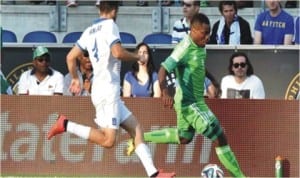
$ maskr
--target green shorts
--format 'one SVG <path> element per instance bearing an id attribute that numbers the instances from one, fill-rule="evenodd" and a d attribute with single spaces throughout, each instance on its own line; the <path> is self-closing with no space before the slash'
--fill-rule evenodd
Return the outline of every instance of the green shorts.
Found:
<path id="1" fill-rule="evenodd" d="M 175 106 L 175 108 L 177 115 L 177 126 L 179 133 L 179 137 L 182 137 L 190 140 L 194 137 L 195 132 L 204 136 L 212 140 L 213 141 L 219 137 L 219 135 L 221 135 L 223 131 L 216 116 L 213 114 L 206 104 L 201 106 L 197 106 L 197 104 L 195 103 L 188 106 L 179 108 Z"/>

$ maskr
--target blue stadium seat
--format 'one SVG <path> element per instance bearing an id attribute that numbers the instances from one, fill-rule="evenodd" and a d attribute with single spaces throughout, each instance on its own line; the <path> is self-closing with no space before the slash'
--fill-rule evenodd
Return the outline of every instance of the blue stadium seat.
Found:
<path id="1" fill-rule="evenodd" d="M 7 30 L 2 30 L 2 42 L 17 42 L 17 38 L 15 33 L 11 31 Z"/>
<path id="2" fill-rule="evenodd" d="M 147 44 L 172 44 L 172 36 L 170 34 L 162 33 L 151 33 L 153 34 L 149 34 L 144 37 L 143 42 Z"/>
<path id="3" fill-rule="evenodd" d="M 33 31 L 28 33 L 24 36 L 23 41 L 25 43 L 56 43 L 57 41 L 56 37 L 53 33 L 46 31 Z"/>
<path id="4" fill-rule="evenodd" d="M 65 43 L 76 43 L 77 41 L 80 37 L 82 33 L 83 32 L 71 32 L 67 34 L 66 34 L 63 39 L 62 42 Z"/>
<path id="5" fill-rule="evenodd" d="M 130 33 L 126 32 L 120 32 L 121 43 L 126 44 L 136 44 L 136 39 L 134 35 Z"/>

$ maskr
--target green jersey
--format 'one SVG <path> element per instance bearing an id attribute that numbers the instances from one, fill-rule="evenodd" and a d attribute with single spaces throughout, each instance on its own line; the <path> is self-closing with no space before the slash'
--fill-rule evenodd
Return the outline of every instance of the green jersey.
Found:
<path id="1" fill-rule="evenodd" d="M 206 48 L 198 47 L 193 41 L 188 34 L 175 48 L 171 54 L 162 64 L 162 65 L 168 72 L 175 71 L 177 83 L 176 89 L 176 93 L 174 97 L 175 102 L 175 106 L 181 107 L 191 105 L 189 104 L 197 103 L 201 105 L 204 104 L 204 95 L 203 97 L 204 90 L 205 68 L 206 52 Z"/>

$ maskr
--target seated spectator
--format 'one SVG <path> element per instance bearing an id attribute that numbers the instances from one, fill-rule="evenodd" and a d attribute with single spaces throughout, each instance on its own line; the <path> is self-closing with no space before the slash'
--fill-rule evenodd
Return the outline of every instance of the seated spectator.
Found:
<path id="1" fill-rule="evenodd" d="M 79 78 L 80 83 L 82 90 L 79 96 L 90 96 L 91 91 L 91 87 L 93 79 L 93 73 L 91 61 L 90 61 L 88 52 L 86 51 L 84 51 L 80 57 L 78 59 L 78 63 L 77 74 Z M 71 82 L 72 79 L 70 73 L 67 73 L 64 78 L 64 93 L 62 94 L 69 96 L 75 96 L 69 90 L 69 89 Z"/>
<path id="2" fill-rule="evenodd" d="M 33 0 L 28 2 L 35 4 L 36 5 L 38 5 L 44 2 L 49 5 L 55 5 L 56 4 L 56 0 Z"/>
<path id="3" fill-rule="evenodd" d="M 148 1 L 143 0 L 139 0 L 136 2 L 136 6 L 148 6 Z"/>
<path id="4" fill-rule="evenodd" d="M 172 6 L 173 5 L 175 1 L 173 0 L 158 0 L 161 1 L 161 5 L 164 6 Z"/>
<path id="5" fill-rule="evenodd" d="M 236 2 L 234 1 L 220 1 L 219 4 L 219 10 L 222 16 L 221 19 L 216 22 L 213 26 L 212 33 L 210 39 L 209 44 L 228 44 L 232 45 L 247 44 L 253 44 L 253 40 L 252 37 L 249 23 L 244 19 L 240 16 L 237 15 L 237 11 L 238 11 Z"/>
<path id="6" fill-rule="evenodd" d="M 0 70 L 1 86 L 1 94 L 12 95 L 13 93 L 12 89 L 10 85 L 7 81 L 5 76 L 3 74 L 1 68 Z"/>
<path id="7" fill-rule="evenodd" d="M 190 21 L 193 16 L 194 15 L 199 12 L 200 8 L 200 2 L 197 0 L 182 0 L 182 8 L 184 17 L 176 21 L 175 22 L 173 26 L 172 39 L 172 43 L 175 44 L 181 41 L 190 31 Z"/>
<path id="8" fill-rule="evenodd" d="M 251 63 L 246 54 L 242 52 L 235 52 L 230 58 L 228 69 L 229 73 L 229 75 L 224 76 L 221 81 L 221 92 L 222 90 L 221 98 L 241 98 L 260 99 L 264 99 L 265 97 L 265 93 L 263 84 L 261 80 L 255 75 L 254 76 L 254 71 Z"/>
<path id="9" fill-rule="evenodd" d="M 256 20 L 255 25 L 254 40 L 254 44 L 264 44 L 283 45 L 281 44 L 287 45 L 291 45 L 294 33 L 294 21 L 293 17 L 281 8 L 281 3 L 277 0 L 267 0 L 266 3 L 268 10 L 259 14 Z"/>
<path id="10" fill-rule="evenodd" d="M 33 69 L 30 69 L 22 73 L 18 83 L 18 94 L 21 95 L 62 95 L 63 93 L 63 75 L 58 71 L 57 71 L 50 67 L 51 56 L 47 48 L 46 47 L 38 46 L 33 52 Z"/>
<path id="11" fill-rule="evenodd" d="M 300 24 L 299 23 L 300 16 L 299 15 L 296 19 L 295 24 L 295 31 L 294 40 L 294 44 L 299 45 L 300 43 L 299 28 Z"/>
<path id="12" fill-rule="evenodd" d="M 136 48 L 137 51 L 139 55 L 142 55 L 147 59 L 145 63 L 142 63 L 139 61 L 134 62 L 132 66 L 132 70 L 127 72 L 125 75 L 123 83 L 123 97 L 160 97 L 161 95 L 161 91 L 159 85 L 157 72 L 155 71 L 155 67 L 153 61 L 152 55 L 150 47 L 146 44 L 142 42 L 142 43 L 138 44 Z"/>
<path id="13" fill-rule="evenodd" d="M 293 0 L 287 0 L 285 4 L 285 8 L 297 8 L 297 1 Z"/>
<path id="14" fill-rule="evenodd" d="M 253 1 L 241 0 L 235 0 L 235 1 L 237 5 L 237 9 L 240 9 L 253 7 Z"/>
<path id="15" fill-rule="evenodd" d="M 1 3 L 1 4 L 8 5 L 15 5 L 16 3 L 16 1 L 14 0 L 2 0 Z"/>
<path id="16" fill-rule="evenodd" d="M 78 5 L 77 1 L 75 0 L 67 0 L 66 2 L 66 6 L 69 7 L 77 7 Z"/>

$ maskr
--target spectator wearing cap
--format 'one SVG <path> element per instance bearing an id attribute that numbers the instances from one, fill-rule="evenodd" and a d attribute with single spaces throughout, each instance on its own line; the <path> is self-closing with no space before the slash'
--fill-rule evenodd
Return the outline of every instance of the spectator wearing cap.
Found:
<path id="1" fill-rule="evenodd" d="M 89 57 L 89 53 L 87 51 L 83 51 L 83 53 L 78 57 L 77 62 L 77 71 L 76 71 L 79 78 L 80 83 L 82 90 L 79 95 L 80 96 L 90 96 L 91 91 L 91 87 L 93 79 L 93 71 L 91 62 Z M 74 96 L 74 94 L 70 92 L 69 87 L 71 83 L 72 78 L 70 73 L 67 73 L 64 78 L 64 90 L 63 95 L 72 96 Z"/>
<path id="2" fill-rule="evenodd" d="M 33 63 L 32 61 L 33 68 L 26 71 L 22 73 L 18 83 L 18 92 L 16 92 L 20 95 L 62 95 L 63 93 L 63 81 L 64 79 L 62 74 L 58 71 L 57 71 L 50 67 L 51 57 L 49 52 L 47 48 L 46 47 L 38 46 L 38 47 L 34 49 L 33 54 Z"/>

